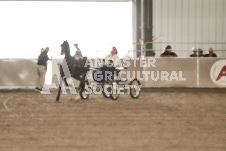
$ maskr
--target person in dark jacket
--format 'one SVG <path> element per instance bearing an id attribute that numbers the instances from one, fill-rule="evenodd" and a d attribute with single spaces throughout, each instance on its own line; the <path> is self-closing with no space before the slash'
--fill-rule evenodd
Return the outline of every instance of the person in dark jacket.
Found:
<path id="1" fill-rule="evenodd" d="M 205 57 L 216 57 L 218 56 L 214 53 L 212 48 L 209 48 L 207 52 L 209 52 L 203 56 Z"/>
<path id="2" fill-rule="evenodd" d="M 45 77 L 47 69 L 47 61 L 50 60 L 47 54 L 49 51 L 49 47 L 46 47 L 44 50 L 42 47 L 41 52 L 41 53 L 38 58 L 37 67 L 37 71 L 38 77 L 36 83 L 36 88 L 34 89 L 41 91 L 42 91 L 42 89 L 44 85 L 45 81 Z"/>
<path id="3" fill-rule="evenodd" d="M 165 49 L 164 52 L 159 56 L 162 57 L 177 57 L 177 54 L 173 52 L 171 52 L 172 48 L 169 44 Z"/>

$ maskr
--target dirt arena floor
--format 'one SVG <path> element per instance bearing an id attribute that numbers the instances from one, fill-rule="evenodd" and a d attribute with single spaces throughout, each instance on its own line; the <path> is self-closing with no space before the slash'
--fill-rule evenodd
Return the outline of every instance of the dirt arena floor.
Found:
<path id="1" fill-rule="evenodd" d="M 101 95 L 91 95 L 88 100 L 82 100 L 77 96 L 69 94 L 61 96 L 60 104 L 55 102 L 56 90 L 50 95 L 44 95 L 32 90 L 0 91 L 0 151 L 99 151 L 226 151 L 226 89 L 172 89 L 149 89 L 143 91 L 139 99 L 135 100 L 130 98 L 129 94 L 121 95 L 117 102 L 110 99 L 106 99 Z"/>

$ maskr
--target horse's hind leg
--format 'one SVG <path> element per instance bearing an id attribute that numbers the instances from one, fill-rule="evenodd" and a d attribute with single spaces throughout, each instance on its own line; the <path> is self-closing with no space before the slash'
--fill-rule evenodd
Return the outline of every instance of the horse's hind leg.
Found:
<path id="1" fill-rule="evenodd" d="M 73 77 L 73 78 L 80 81 L 79 90 L 82 88 L 83 88 L 84 84 L 85 83 L 81 81 L 84 81 L 83 78 L 82 78 L 78 75 L 76 76 Z"/>
<path id="2" fill-rule="evenodd" d="M 80 88 L 82 92 L 85 87 L 85 80 L 86 74 L 83 74 L 80 82 Z"/>

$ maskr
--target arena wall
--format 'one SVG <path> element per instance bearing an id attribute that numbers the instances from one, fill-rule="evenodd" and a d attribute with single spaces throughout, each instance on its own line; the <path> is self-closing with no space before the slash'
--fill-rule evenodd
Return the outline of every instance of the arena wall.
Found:
<path id="1" fill-rule="evenodd" d="M 131 60 L 130 63 L 130 67 L 123 70 L 128 74 L 132 74 L 133 71 L 139 72 L 136 77 L 139 79 L 144 87 L 183 87 L 194 88 L 198 87 L 203 88 L 221 88 L 226 86 L 220 85 L 215 83 L 211 78 L 211 69 L 214 64 L 215 63 L 220 60 L 226 60 L 217 58 L 151 58 L 150 57 L 150 61 L 147 57 L 146 60 L 142 67 L 140 60 L 135 60 L 137 61 Z M 62 62 L 62 60 L 53 60 L 53 71 L 52 69 L 53 77 L 53 83 L 58 84 L 58 78 L 56 78 L 59 74 L 58 68 L 57 66 L 57 62 Z M 151 65 L 148 66 L 148 62 L 152 62 L 155 59 L 156 62 L 154 63 L 155 67 Z M 98 67 L 100 66 L 95 66 L 94 59 L 93 60 L 92 67 Z M 122 78 L 126 78 L 127 75 L 123 73 Z M 167 76 L 167 72 L 170 75 L 166 78 L 160 76 Z M 74 81 L 77 86 L 79 81 Z M 156 80 L 158 73 L 160 78 Z M 145 72 L 148 76 L 140 73 Z M 136 68 L 134 63 L 136 62 Z M 150 74 L 146 73 L 150 71 Z M 133 77 L 131 75 L 128 77 Z"/>
<path id="2" fill-rule="evenodd" d="M 131 66 L 123 71 L 136 71 L 140 72 L 139 78 L 142 83 L 143 87 L 188 87 L 192 88 L 198 87 L 205 88 L 203 87 L 212 88 L 219 88 L 224 87 L 225 75 L 222 76 L 223 84 L 215 83 L 211 78 L 211 72 L 214 64 L 220 60 L 225 61 L 225 59 L 211 58 L 198 58 L 200 59 L 192 58 L 151 58 L 156 60 L 155 67 L 151 66 L 148 66 L 148 61 L 144 63 L 142 68 L 139 60 L 136 61 L 136 67 L 134 67 L 134 61 L 130 60 Z M 35 87 L 37 77 L 36 64 L 36 59 L 0 59 L 0 88 L 31 88 Z M 60 59 L 53 59 L 51 65 L 52 69 L 51 71 L 53 87 L 59 85 L 59 71 L 57 63 L 63 61 Z M 147 73 L 147 71 L 151 73 L 147 76 L 141 75 L 142 71 Z M 77 86 L 79 81 L 74 81 Z M 125 73 L 122 77 L 126 77 Z M 226 64 L 221 67 L 226 66 Z"/>
<path id="3" fill-rule="evenodd" d="M 37 72 L 36 65 L 37 61 L 34 59 L 0 59 L 0 87 L 3 88 L 16 88 L 27 87 L 25 88 L 33 87 L 35 86 L 37 77 Z"/>

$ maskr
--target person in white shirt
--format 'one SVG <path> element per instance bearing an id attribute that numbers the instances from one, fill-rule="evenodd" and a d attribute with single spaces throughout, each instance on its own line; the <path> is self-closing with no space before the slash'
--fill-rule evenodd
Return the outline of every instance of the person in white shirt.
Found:
<path id="1" fill-rule="evenodd" d="M 112 49 L 111 53 L 105 57 L 105 61 L 107 65 L 108 64 L 114 63 L 113 64 L 115 67 L 119 65 L 119 57 L 117 55 L 118 51 L 117 51 L 116 47 L 113 46 Z"/>

